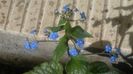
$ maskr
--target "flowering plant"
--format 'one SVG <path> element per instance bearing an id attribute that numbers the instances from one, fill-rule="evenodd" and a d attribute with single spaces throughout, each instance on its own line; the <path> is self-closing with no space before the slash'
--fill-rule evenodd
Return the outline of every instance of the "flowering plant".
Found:
<path id="1" fill-rule="evenodd" d="M 60 14 L 60 20 L 57 27 L 48 27 L 48 28 L 50 31 L 48 37 L 51 40 L 55 40 L 59 37 L 58 32 L 64 30 L 65 33 L 63 37 L 59 39 L 59 42 L 56 48 L 53 53 L 52 60 L 50 63 L 45 62 L 36 67 L 32 70 L 28 72 L 24 73 L 27 74 L 119 74 L 119 72 L 115 70 L 111 70 L 105 63 L 101 62 L 94 62 L 90 63 L 86 61 L 84 56 L 82 56 L 81 51 L 83 50 L 84 46 L 84 38 L 88 37 L 92 37 L 92 35 L 83 29 L 79 26 L 76 26 L 72 27 L 71 25 L 72 17 L 75 12 L 79 12 L 80 18 L 79 22 L 80 20 L 81 22 L 85 21 L 87 19 L 84 12 L 80 12 L 77 8 L 70 8 L 69 5 L 65 5 L 63 8 L 62 13 L 61 13 L 56 10 L 56 15 Z M 105 46 L 105 53 L 111 55 L 110 58 L 111 63 L 113 63 L 115 62 L 117 58 L 117 54 L 112 55 L 112 48 L 109 44 Z M 59 62 L 60 60 L 65 53 L 66 52 L 67 52 L 70 58 L 70 59 L 66 65 L 64 65 L 64 68 Z M 25 48 L 30 49 L 37 48 L 37 42 L 32 42 L 30 43 L 26 42 L 25 47 Z M 73 47 L 70 47 L 69 41 L 71 41 L 73 43 Z M 34 32 L 33 34 L 35 34 Z M 33 44 L 35 45 L 32 45 Z"/>

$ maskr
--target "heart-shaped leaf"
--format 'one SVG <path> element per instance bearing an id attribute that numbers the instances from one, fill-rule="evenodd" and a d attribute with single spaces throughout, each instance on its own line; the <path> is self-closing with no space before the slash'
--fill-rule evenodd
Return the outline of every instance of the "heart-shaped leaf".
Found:
<path id="1" fill-rule="evenodd" d="M 89 74 L 88 70 L 87 72 L 88 68 L 87 70 L 87 64 L 89 64 L 85 61 L 81 60 L 78 59 L 80 58 L 75 57 L 77 58 L 73 57 L 72 57 L 70 61 L 68 63 L 66 67 L 66 70 L 67 74 Z"/>
<path id="2" fill-rule="evenodd" d="M 63 26 L 59 26 L 57 27 L 48 27 L 48 29 L 49 29 L 53 32 L 57 32 L 63 30 L 65 28 Z"/>
<path id="3" fill-rule="evenodd" d="M 73 36 L 77 38 L 83 38 L 88 37 L 92 37 L 92 35 L 86 31 L 84 30 L 79 26 L 76 26 L 72 28 L 72 34 L 71 32 L 72 36 Z"/>
<path id="4" fill-rule="evenodd" d="M 59 20 L 58 26 L 64 26 L 66 24 L 67 20 L 65 18 L 61 17 L 60 22 Z"/>
<path id="5" fill-rule="evenodd" d="M 49 63 L 46 63 L 48 62 L 43 63 L 40 65 L 36 67 L 34 67 L 34 69 L 28 72 L 24 73 L 25 74 L 63 74 L 63 68 L 61 64 L 57 62 L 53 61 Z"/>
<path id="6" fill-rule="evenodd" d="M 88 69 L 89 67 L 88 71 L 93 73 L 95 74 L 99 73 L 97 74 L 101 73 L 105 73 L 109 71 L 110 71 L 107 65 L 103 62 L 93 62 L 89 65 Z"/>
<path id="7" fill-rule="evenodd" d="M 60 59 L 64 54 L 67 50 L 68 48 L 68 44 L 67 46 L 68 39 L 66 35 L 64 36 L 60 39 L 59 43 L 56 48 L 53 55 L 53 59 L 57 61 L 61 60 Z"/>
<path id="8" fill-rule="evenodd" d="M 65 27 L 65 32 L 70 34 L 71 32 L 71 28 L 72 30 L 71 25 L 69 21 L 67 21 L 65 26 L 64 29 Z"/>

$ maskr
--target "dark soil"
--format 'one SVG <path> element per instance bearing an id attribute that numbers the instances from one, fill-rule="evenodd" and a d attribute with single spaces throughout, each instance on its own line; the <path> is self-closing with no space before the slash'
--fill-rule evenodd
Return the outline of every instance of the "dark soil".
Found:
<path id="1" fill-rule="evenodd" d="M 26 67 L 22 67 L 13 65 L 5 64 L 0 63 L 0 74 L 21 74 L 30 70 L 31 69 L 33 68 Z"/>

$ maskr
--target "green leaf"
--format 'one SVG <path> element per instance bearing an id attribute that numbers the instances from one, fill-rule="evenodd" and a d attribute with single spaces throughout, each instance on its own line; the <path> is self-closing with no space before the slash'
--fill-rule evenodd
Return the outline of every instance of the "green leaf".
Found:
<path id="1" fill-rule="evenodd" d="M 105 73 L 110 71 L 108 66 L 103 62 L 94 62 L 90 64 L 88 68 L 89 70 L 88 71 L 92 73 L 96 74 L 99 73 L 97 74 L 101 73 Z"/>
<path id="2" fill-rule="evenodd" d="M 73 57 L 72 57 L 70 61 L 68 63 L 66 67 L 66 70 L 67 74 L 89 74 L 89 72 L 87 72 L 87 64 L 89 63 L 85 62 L 87 61 L 79 60 L 79 58 L 75 57 L 77 58 Z"/>
<path id="3" fill-rule="evenodd" d="M 63 74 L 63 68 L 61 64 L 57 62 L 53 61 L 49 63 L 47 63 L 47 62 L 40 65 L 36 67 L 32 70 L 28 72 L 24 73 L 25 74 Z"/>
<path id="4" fill-rule="evenodd" d="M 49 27 L 47 28 L 54 32 L 57 32 L 63 30 L 65 28 L 63 26 L 60 26 L 56 27 Z"/>
<path id="5" fill-rule="evenodd" d="M 60 22 L 59 20 L 58 26 L 64 26 L 66 24 L 67 20 L 65 18 L 61 17 Z"/>
<path id="6" fill-rule="evenodd" d="M 68 44 L 67 46 L 68 39 L 66 35 L 65 35 L 60 39 L 59 43 L 56 48 L 53 55 L 53 60 L 59 61 L 60 59 L 64 54 L 67 50 L 68 48 Z"/>
<path id="7" fill-rule="evenodd" d="M 77 38 L 83 38 L 88 37 L 92 37 L 92 35 L 88 33 L 88 32 L 84 30 L 79 26 L 76 26 L 72 28 L 72 34 L 71 32 L 72 36 L 73 36 Z"/>
<path id="8" fill-rule="evenodd" d="M 67 20 L 65 27 L 65 32 L 67 33 L 71 33 L 71 28 L 72 30 L 70 22 L 68 21 Z"/>

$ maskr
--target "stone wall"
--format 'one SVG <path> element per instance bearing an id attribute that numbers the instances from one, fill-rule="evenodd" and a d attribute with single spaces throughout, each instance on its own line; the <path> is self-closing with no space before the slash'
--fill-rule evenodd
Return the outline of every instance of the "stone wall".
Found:
<path id="1" fill-rule="evenodd" d="M 80 11 L 84 11 L 87 17 L 87 21 L 84 23 L 77 22 L 71 23 L 74 25 L 72 26 L 79 25 L 83 27 L 81 28 L 83 28 L 92 34 L 94 38 L 86 39 L 86 42 L 85 47 L 89 47 L 92 43 L 96 44 L 92 46 L 94 47 L 98 47 L 99 48 L 108 42 L 112 44 L 113 47 L 118 47 L 122 48 L 121 50 L 124 55 L 128 55 L 133 54 L 133 25 L 132 27 L 133 21 L 132 17 L 133 15 L 133 0 L 0 0 L 0 58 L 4 60 L 10 60 L 10 59 L 15 62 L 18 61 L 22 62 L 21 59 L 26 60 L 24 59 L 28 59 L 30 63 L 32 60 L 39 59 L 41 61 L 46 58 L 51 56 L 51 52 L 55 47 L 57 43 L 53 42 L 41 42 L 39 47 L 38 50 L 31 52 L 28 51 L 23 48 L 23 42 L 27 36 L 31 39 L 34 39 L 28 34 L 32 31 L 31 30 L 35 29 L 38 31 L 37 35 L 37 39 L 47 39 L 43 32 L 45 27 L 52 26 L 56 26 L 60 18 L 60 17 L 55 16 L 53 12 L 54 12 L 55 9 L 59 9 L 61 11 L 62 7 L 66 4 L 71 4 L 72 6 L 76 6 Z M 76 19 L 80 16 L 75 15 L 72 19 Z M 62 34 L 62 33 L 63 32 L 59 33 Z"/>

